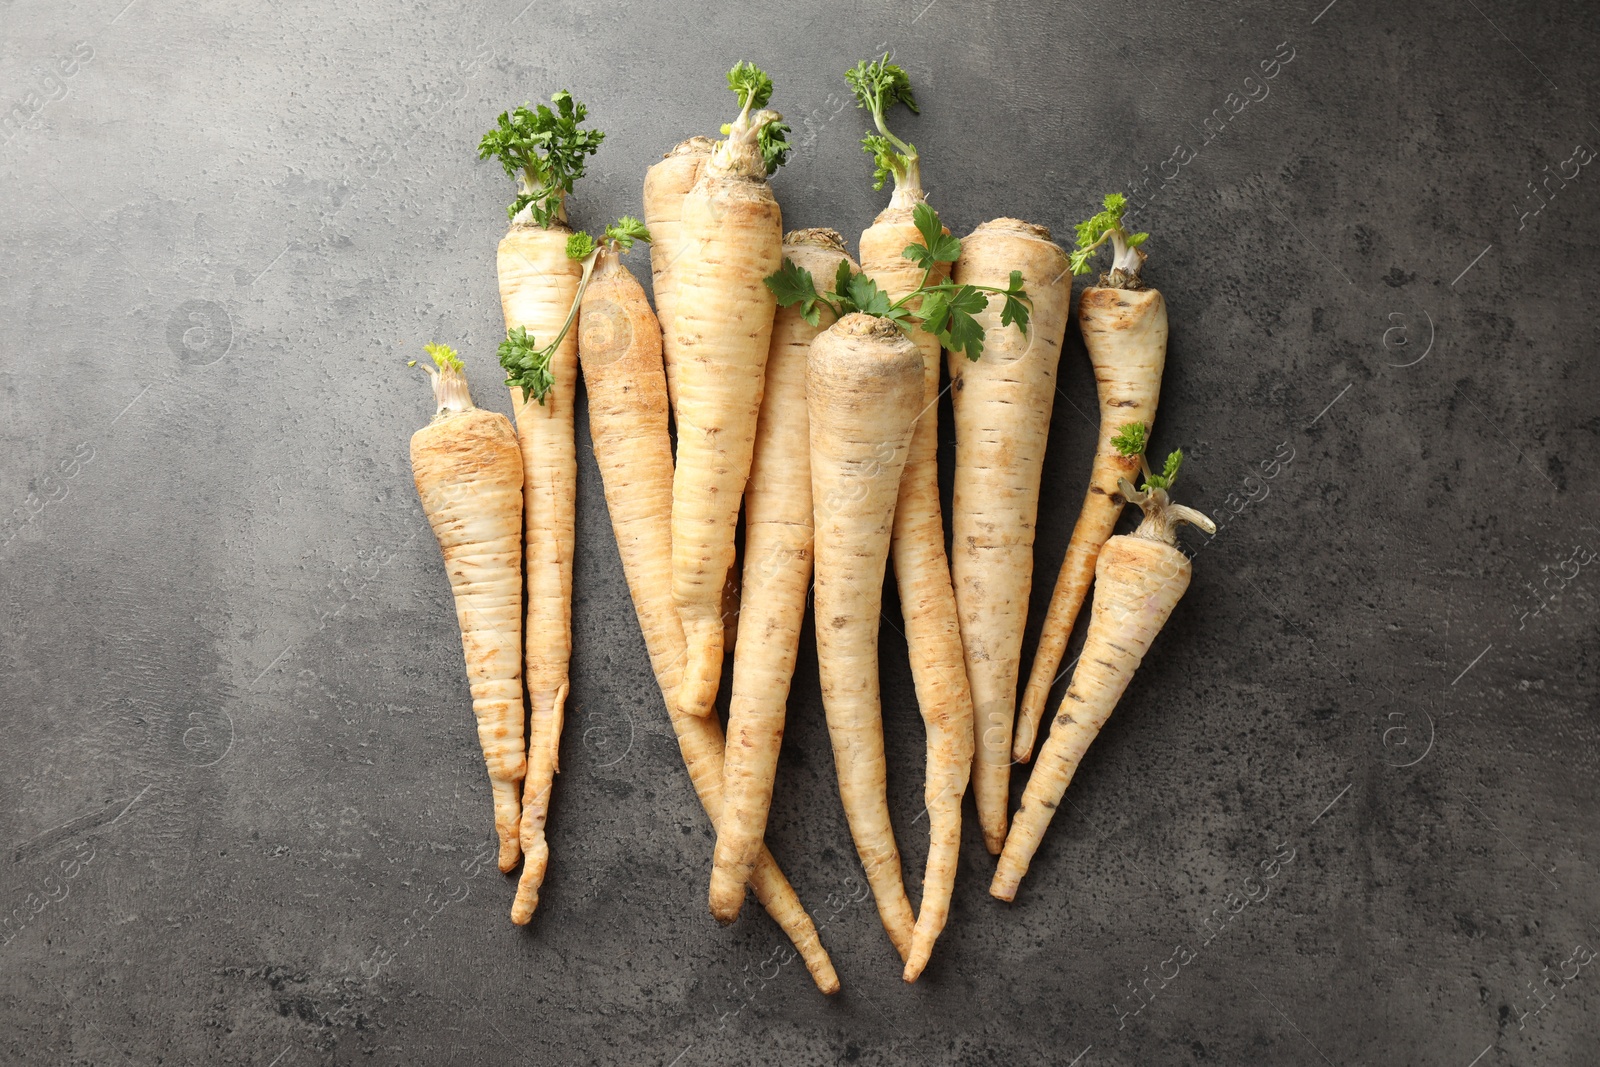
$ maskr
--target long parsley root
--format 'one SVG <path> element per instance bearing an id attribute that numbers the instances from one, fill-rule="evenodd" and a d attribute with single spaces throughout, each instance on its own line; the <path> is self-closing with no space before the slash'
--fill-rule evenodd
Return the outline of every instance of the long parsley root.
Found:
<path id="1" fill-rule="evenodd" d="M 1032 580 L 1033 554 L 1042 467 L 1054 398 L 1061 347 L 1070 309 L 1071 281 L 1067 260 L 1046 229 L 1010 218 L 984 223 L 963 241 L 953 276 L 958 283 L 992 287 L 1019 273 L 1032 300 L 1032 329 L 1027 333 L 1005 323 L 1001 309 L 991 307 L 978 315 L 986 340 L 981 359 L 973 361 L 952 352 L 949 359 L 956 440 L 951 571 L 972 697 L 975 744 L 973 791 L 986 846 L 998 855 L 1006 836 L 1012 726 L 1020 671 L 1020 653 Z"/>
<path id="2" fill-rule="evenodd" d="M 724 814 L 720 824 L 710 891 L 710 910 L 722 923 L 737 918 L 751 868 L 760 854 L 772 796 L 789 690 L 798 650 L 812 572 L 813 517 L 806 396 L 807 358 L 812 341 L 831 320 L 809 323 L 797 308 L 779 310 L 773 328 L 749 481 L 745 491 L 745 546 L 739 638 L 735 646 L 724 782 Z M 812 272 L 832 277 L 841 262 L 849 263 L 840 235 L 831 230 L 806 230 L 788 234 L 782 247 L 785 257 Z"/>
<path id="3" fill-rule="evenodd" d="M 696 135 L 677 145 L 646 172 L 643 188 L 644 222 L 652 236 L 651 249 L 652 285 L 658 319 L 663 323 L 671 322 L 673 289 L 677 263 L 683 251 L 682 232 L 683 201 L 698 180 L 715 144 L 711 138 Z M 676 367 L 669 357 L 665 365 L 669 407 L 676 409 Z"/>
<path id="4" fill-rule="evenodd" d="M 545 833 L 569 682 L 571 647 L 571 589 L 575 534 L 576 460 L 573 414 L 577 376 L 576 337 L 568 333 L 587 270 L 568 255 L 571 233 L 566 225 L 565 198 L 605 135 L 580 128 L 587 110 L 563 90 L 552 97 L 552 106 L 521 107 L 501 115 L 479 144 L 480 159 L 497 158 L 518 184 L 518 197 L 509 207 L 510 229 L 497 248 L 497 267 L 507 338 L 499 352 L 508 377 L 524 469 L 526 610 L 525 681 L 531 707 L 520 843 L 526 861 L 512 912 L 514 922 L 527 923 L 536 905 L 549 857 Z"/>
<path id="5" fill-rule="evenodd" d="M 437 405 L 432 422 L 411 437 L 410 454 L 415 483 L 427 518 L 441 547 L 454 598 L 479 738 L 491 782 L 502 872 L 514 867 L 518 850 L 519 786 L 524 775 L 521 613 L 523 473 L 516 437 L 506 416 L 473 406 L 460 359 L 449 346 L 427 345 L 436 367 L 429 369 Z"/>
<path id="6" fill-rule="evenodd" d="M 940 820 L 931 843 L 923 917 L 912 924 L 883 791 L 885 776 L 877 675 L 876 621 L 886 560 L 879 556 L 872 597 L 871 645 L 858 645 L 868 624 L 858 617 L 849 635 L 836 632 L 831 620 L 851 618 L 841 613 L 825 613 L 822 607 L 824 510 L 860 508 L 862 501 L 825 496 L 824 481 L 840 474 L 819 474 L 816 464 L 829 455 L 826 424 L 819 430 L 818 405 L 832 403 L 831 393 L 819 393 L 819 344 L 840 345 L 869 352 L 897 337 L 894 346 L 915 353 L 919 370 L 918 402 L 907 430 L 906 455 L 925 407 L 926 365 L 915 344 L 903 335 L 919 325 L 944 347 L 978 359 L 984 348 L 985 331 L 975 315 L 985 312 L 991 295 L 1002 297 L 1001 324 L 1027 329 L 1030 303 L 1019 272 L 1012 272 L 1005 287 L 933 281 L 961 252 L 961 242 L 945 233 L 938 215 L 924 202 L 911 209 L 918 241 L 906 245 L 900 254 L 923 272 L 920 283 L 893 301 L 872 279 L 840 262 L 831 291 L 818 293 L 812 273 L 790 260 L 766 282 L 782 307 L 798 306 L 805 319 L 816 324 L 825 309 L 841 320 L 813 342 L 807 389 L 811 422 L 813 499 L 817 530 L 816 546 L 818 643 L 824 693 L 845 809 L 885 926 L 906 964 L 904 978 L 915 981 L 946 918 L 954 862 L 948 828 L 959 813 L 949 811 L 950 792 L 958 805 L 970 756 L 970 730 L 957 737 L 949 720 L 929 717 L 929 812 Z M 850 582 L 865 581 L 876 542 L 867 540 L 859 550 L 835 547 Z M 891 497 L 884 524 L 893 523 L 901 480 L 898 472 L 893 483 L 872 482 Z M 901 472 L 907 458 L 890 450 L 863 468 L 878 479 L 891 456 Z M 836 707 L 828 703 L 830 655 L 841 678 Z M 849 536 L 877 537 L 871 525 L 875 512 L 866 512 Z M 859 476 L 854 484 L 837 487 L 841 495 L 867 492 Z M 899 426 L 889 411 L 879 427 L 887 434 Z M 840 366 L 860 372 L 872 363 L 847 360 Z M 871 663 L 871 678 L 852 675 L 864 663 Z M 830 471 L 849 459 L 829 458 Z M 870 595 L 862 588 L 849 593 L 859 599 Z M 864 611 L 866 601 L 857 599 L 851 606 Z M 880 452 L 896 439 L 886 435 Z"/>
<path id="7" fill-rule="evenodd" d="M 850 313 L 812 342 L 807 379 L 812 487 L 815 510 L 815 613 L 821 687 L 844 810 L 883 924 L 903 961 L 909 955 L 915 919 L 904 888 L 900 859 L 889 816 L 879 680 L 878 641 L 882 594 L 899 482 L 922 401 L 923 362 L 913 343 L 889 320 Z"/>
<path id="8" fill-rule="evenodd" d="M 1136 423 L 1124 425 L 1113 441 L 1118 453 L 1143 470 L 1144 482 L 1139 491 L 1122 478 L 1117 491 L 1144 511 L 1144 520 L 1133 534 L 1111 537 L 1098 554 L 1092 612 L 1084 649 L 1037 763 L 1029 779 L 990 888 L 991 896 L 1011 901 L 1080 761 L 1119 701 L 1154 640 L 1189 585 L 1192 569 L 1189 559 L 1175 544 L 1175 527 L 1184 521 L 1214 533 L 1213 523 L 1198 511 L 1173 503 L 1168 495 L 1182 460 L 1181 450 L 1169 456 L 1160 475 L 1153 475 L 1143 458 L 1148 426 Z"/>
<path id="9" fill-rule="evenodd" d="M 973 707 L 944 538 L 937 465 L 938 419 L 942 350 L 939 338 L 918 325 L 909 334 L 924 362 L 923 399 L 898 492 L 891 548 L 917 702 L 926 727 L 925 802 L 929 818 L 930 848 L 913 945 L 906 967 L 907 981 L 919 976 L 948 917 L 961 837 L 961 809 L 971 772 L 973 748 Z M 903 254 L 908 245 L 929 246 L 928 236 L 918 231 L 913 209 L 926 200 L 920 181 L 920 158 L 914 146 L 896 137 L 886 125 L 885 112 L 898 103 L 917 111 L 908 75 L 885 56 L 873 62 L 863 61 L 846 75 L 860 107 L 869 110 L 877 132 L 864 137 L 863 146 L 874 158 L 876 189 L 892 175 L 895 184 L 889 205 L 860 236 L 861 269 L 894 301 L 930 282 L 943 283 L 949 275 L 949 263 L 937 260 L 930 272 Z M 934 242 L 947 240 L 942 227 Z"/>
<path id="10" fill-rule="evenodd" d="M 742 108 L 683 202 L 680 238 L 683 252 L 675 264 L 664 341 L 668 362 L 676 366 L 678 451 L 672 516 L 673 594 L 684 628 L 689 653 L 677 698 L 691 715 L 711 714 L 722 668 L 725 637 L 722 611 L 724 584 L 735 559 L 735 532 L 740 502 L 749 474 L 775 308 L 773 296 L 761 282 L 782 262 L 782 216 L 766 180 L 785 155 L 777 114 L 762 109 L 773 91 L 770 77 L 744 62 L 729 72 L 728 81 Z"/>
<path id="11" fill-rule="evenodd" d="M 1071 633 L 1094 577 L 1098 553 L 1112 533 L 1125 502 L 1117 492 L 1118 479 L 1133 477 L 1138 462 L 1119 453 L 1112 443 L 1120 427 L 1130 422 L 1153 425 L 1164 365 L 1168 330 L 1166 307 L 1161 292 L 1145 287 L 1139 272 L 1146 256 L 1140 246 L 1148 234 L 1128 234 L 1120 223 L 1127 202 L 1119 193 L 1105 197 L 1105 210 L 1077 226 L 1078 249 L 1070 256 L 1074 274 L 1088 273 L 1094 250 L 1109 240 L 1115 249 L 1112 267 L 1098 285 L 1085 288 L 1079 301 L 1079 323 L 1097 382 L 1100 416 L 1100 432 L 1088 489 L 1059 572 L 1023 698 L 1012 749 L 1013 758 L 1024 763 L 1031 757 L 1043 712 Z"/>
<path id="12" fill-rule="evenodd" d="M 676 691 L 682 675 L 686 645 L 671 590 L 671 522 L 673 466 L 659 326 L 637 281 L 616 254 L 627 241 L 609 233 L 580 314 L 579 353 L 589 400 L 589 425 L 615 539 L 648 652 L 690 779 L 715 828 L 723 817 L 724 738 L 716 717 L 691 716 L 680 709 Z M 758 899 L 795 945 L 819 989 L 833 994 L 840 986 L 813 922 L 768 851 L 760 846 L 748 881 Z"/>

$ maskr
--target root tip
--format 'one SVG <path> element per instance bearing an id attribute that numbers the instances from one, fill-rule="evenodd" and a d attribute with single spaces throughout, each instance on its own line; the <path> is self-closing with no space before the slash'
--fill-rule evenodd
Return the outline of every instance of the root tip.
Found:
<path id="1" fill-rule="evenodd" d="M 712 878 L 709 899 L 709 909 L 713 917 L 724 926 L 732 925 L 739 917 L 745 895 L 744 886 L 736 884 L 732 878 L 724 875 L 719 871 L 714 871 Z"/>
<path id="2" fill-rule="evenodd" d="M 1003 878 L 998 872 L 990 885 L 989 892 L 992 898 L 1008 903 L 1013 903 L 1018 887 L 1018 881 L 1008 878 Z"/>

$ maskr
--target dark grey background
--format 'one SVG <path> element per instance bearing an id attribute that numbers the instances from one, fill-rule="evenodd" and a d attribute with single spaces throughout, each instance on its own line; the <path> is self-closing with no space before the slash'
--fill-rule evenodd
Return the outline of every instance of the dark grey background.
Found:
<path id="1" fill-rule="evenodd" d="M 1210 4 L 828 3 L 758 8 L 489 3 L 462 10 L 374 2 L 166 5 L 147 0 L 0 0 L 0 102 L 28 120 L 0 128 L 3 326 L 0 591 L 0 918 L 0 1059 L 20 1063 L 495 1063 L 1434 1064 L 1452 1067 L 1592 1063 L 1600 1043 L 1600 970 L 1571 963 L 1600 942 L 1595 841 L 1597 569 L 1574 549 L 1598 550 L 1594 307 L 1600 171 L 1547 180 L 1600 136 L 1587 99 L 1600 37 L 1592 5 L 1496 0 Z M 923 980 L 908 988 L 870 905 L 846 902 L 858 868 L 839 807 L 810 651 L 796 680 L 770 842 L 824 930 L 845 990 L 826 1001 L 796 964 L 763 983 L 781 934 L 754 906 L 727 931 L 705 913 L 711 836 L 681 767 L 627 598 L 591 454 L 581 457 L 574 688 L 555 805 L 551 875 L 532 929 L 508 924 L 511 885 L 482 861 L 491 821 L 446 580 L 410 483 L 406 440 L 430 412 L 426 385 L 402 364 L 431 339 L 462 346 L 480 402 L 502 410 L 494 256 L 511 185 L 473 149 L 501 108 L 570 86 L 609 135 L 571 207 L 584 227 L 638 209 L 643 169 L 675 141 L 731 117 L 722 72 L 741 56 L 766 65 L 801 148 L 774 183 L 789 224 L 859 232 L 879 207 L 841 70 L 885 46 L 911 71 L 925 114 L 902 125 L 924 152 L 926 186 L 958 234 L 995 215 L 1023 216 L 1066 236 L 1103 193 L 1143 180 L 1150 280 L 1167 294 L 1173 328 L 1156 446 L 1188 448 L 1184 499 L 1231 521 L 1198 555 L 1192 588 L 1075 782 L 1014 907 L 985 895 L 992 864 L 970 822 L 952 921 Z M 1093 439 L 1093 380 L 1070 326 L 1040 516 L 1036 623 L 1081 498 Z M 920 736 L 901 639 L 884 628 L 892 804 L 915 900 L 925 846 Z M 1238 102 L 1283 42 L 1295 55 L 1238 115 Z"/>

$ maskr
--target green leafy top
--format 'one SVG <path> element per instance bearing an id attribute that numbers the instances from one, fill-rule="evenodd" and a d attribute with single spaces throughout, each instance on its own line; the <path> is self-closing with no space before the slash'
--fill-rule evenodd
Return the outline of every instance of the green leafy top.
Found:
<path id="1" fill-rule="evenodd" d="M 780 270 L 764 280 L 782 307 L 799 306 L 804 319 L 813 326 L 820 323 L 820 309 L 825 306 L 838 318 L 854 311 L 887 319 L 907 330 L 918 323 L 947 349 L 964 353 L 972 361 L 981 357 L 985 332 L 974 316 L 986 309 L 991 294 L 1003 297 L 1002 326 L 1016 324 L 1025 334 L 1028 328 L 1030 299 L 1022 286 L 1021 271 L 1012 271 L 1006 289 L 948 282 L 929 284 L 937 265 L 954 262 L 960 252 L 960 240 L 944 233 L 938 214 L 924 202 L 913 208 L 914 223 L 926 244 L 910 243 L 902 254 L 925 269 L 920 286 L 893 302 L 866 274 L 853 271 L 848 260 L 841 260 L 830 292 L 818 293 L 812 274 L 786 258 Z M 909 305 L 920 298 L 920 306 L 913 310 Z"/>
<path id="2" fill-rule="evenodd" d="M 919 113 L 908 76 L 904 69 L 889 62 L 891 55 L 887 53 L 872 62 L 863 60 L 844 74 L 860 107 L 870 111 L 878 133 L 863 136 L 862 147 L 874 160 L 874 189 L 880 189 L 892 174 L 896 184 L 896 197 L 914 202 L 921 199 L 919 156 L 914 146 L 896 137 L 887 127 L 885 115 L 895 104 L 903 104 L 914 114 Z"/>
<path id="3" fill-rule="evenodd" d="M 434 367 L 424 367 L 431 381 L 436 401 L 435 421 L 448 415 L 471 410 L 474 406 L 471 400 L 463 362 L 454 349 L 447 345 L 430 343 L 422 346 L 434 362 Z M 406 366 L 415 367 L 418 361 L 409 360 Z"/>
<path id="4" fill-rule="evenodd" d="M 440 371 L 451 370 L 459 373 L 464 371 L 464 365 L 458 354 L 451 346 L 442 344 L 428 343 L 423 346 L 425 351 L 431 356 L 436 366 Z"/>
<path id="5" fill-rule="evenodd" d="M 774 88 L 774 83 L 768 74 L 749 61 L 740 61 L 727 73 L 727 85 L 738 97 L 742 111 L 761 110 L 769 102 Z"/>
<path id="6" fill-rule="evenodd" d="M 737 119 L 720 127 L 724 136 L 743 144 L 752 138 L 764 164 L 766 176 L 770 176 L 786 163 L 792 147 L 785 136 L 792 130 L 777 113 L 764 110 L 773 92 L 773 81 L 768 74 L 750 62 L 740 60 L 727 74 L 727 86 L 738 97 L 741 109 Z M 734 139 L 736 129 L 740 136 Z"/>
<path id="7" fill-rule="evenodd" d="M 1113 446 L 1125 457 L 1137 456 L 1143 477 L 1143 484 L 1137 489 L 1126 479 L 1118 479 L 1118 490 L 1127 501 L 1140 507 L 1144 514 L 1143 520 L 1132 536 L 1157 540 L 1169 545 L 1176 544 L 1176 525 L 1188 522 L 1213 535 L 1216 530 L 1215 524 L 1203 513 L 1172 501 L 1169 495 L 1183 461 L 1182 449 L 1175 450 L 1166 457 L 1161 474 L 1153 474 L 1144 453 L 1148 445 L 1148 427 L 1142 423 L 1129 423 L 1122 426 L 1112 441 Z"/>
<path id="8" fill-rule="evenodd" d="M 1137 456 L 1140 461 L 1143 477 L 1140 489 L 1146 492 L 1154 490 L 1170 490 L 1175 481 L 1183 459 L 1182 449 L 1175 450 L 1166 457 L 1161 474 L 1153 474 L 1144 454 L 1148 445 L 1148 427 L 1143 423 L 1136 422 L 1123 425 L 1112 441 L 1113 446 L 1125 457 Z"/>
<path id="9" fill-rule="evenodd" d="M 1139 270 L 1146 254 L 1136 249 L 1147 240 L 1149 233 L 1128 234 L 1121 225 L 1127 204 L 1125 196 L 1114 192 L 1103 199 L 1104 210 L 1076 225 L 1077 246 L 1068 259 L 1074 275 L 1089 274 L 1091 260 L 1095 250 L 1109 238 L 1114 244 L 1114 262 L 1107 279 L 1116 287 L 1137 287 Z"/>
<path id="10" fill-rule="evenodd" d="M 650 236 L 643 222 L 631 216 L 623 216 L 606 227 L 599 242 L 585 231 L 576 231 L 567 238 L 566 251 L 568 258 L 582 263 L 582 273 L 575 298 L 562 327 L 551 342 L 543 346 L 522 326 L 509 330 L 498 348 L 499 361 L 508 374 L 506 385 L 523 390 L 525 398 L 531 398 L 543 405 L 554 380 L 550 370 L 550 361 L 570 330 L 592 274 L 597 254 L 604 249 L 626 251 L 637 241 L 650 241 Z"/>
<path id="11" fill-rule="evenodd" d="M 584 172 L 586 156 L 595 154 L 604 138 L 603 131 L 579 129 L 587 114 L 587 108 L 563 89 L 551 97 L 551 106 L 541 104 L 532 109 L 527 103 L 499 116 L 496 125 L 483 136 L 478 149 L 479 159 L 499 158 L 508 176 L 517 178 L 519 190 L 516 200 L 508 208 L 508 216 L 514 220 L 525 208 L 536 225 L 547 228 L 555 221 L 564 220 L 564 199 Z"/>

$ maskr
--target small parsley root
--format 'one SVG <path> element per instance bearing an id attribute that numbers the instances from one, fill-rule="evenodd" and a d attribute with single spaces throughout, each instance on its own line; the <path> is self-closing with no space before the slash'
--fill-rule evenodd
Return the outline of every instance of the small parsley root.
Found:
<path id="1" fill-rule="evenodd" d="M 1138 271 L 1146 258 L 1141 246 L 1147 234 L 1126 234 L 1120 225 L 1126 201 L 1119 193 L 1105 197 L 1105 210 L 1078 226 L 1078 249 L 1070 256 L 1074 273 L 1088 273 L 1094 249 L 1109 239 L 1117 249 L 1116 263 L 1099 286 L 1086 287 L 1079 300 L 1079 324 L 1096 378 L 1100 417 L 1100 431 L 1089 486 L 1058 575 L 1021 704 L 1012 750 L 1013 759 L 1024 763 L 1031 758 L 1042 716 L 1074 626 L 1094 579 L 1097 555 L 1112 533 L 1125 503 L 1117 491 L 1118 479 L 1131 477 L 1138 467 L 1135 460 L 1119 453 L 1113 442 L 1119 427 L 1132 422 L 1153 425 L 1166 353 L 1169 320 L 1161 292 L 1145 287 Z"/>
<path id="2" fill-rule="evenodd" d="M 479 144 L 480 159 L 497 158 L 518 184 L 518 196 L 508 209 L 512 222 L 497 251 L 498 278 L 507 335 L 498 352 L 507 373 L 524 470 L 526 616 L 525 681 L 531 707 L 521 831 L 524 865 L 512 911 L 513 922 L 527 924 L 534 910 L 550 856 L 545 834 L 569 685 L 572 569 L 575 544 L 576 454 L 573 417 L 577 372 L 577 337 L 570 330 L 593 265 L 593 241 L 566 226 L 565 198 L 605 135 L 581 128 L 587 109 L 564 91 L 554 94 L 550 104 L 503 113 Z"/>
<path id="3" fill-rule="evenodd" d="M 674 269 L 682 253 L 682 212 L 684 199 L 697 182 L 715 144 L 711 138 L 696 135 L 680 143 L 647 170 L 643 187 L 643 219 L 652 236 L 651 252 L 652 284 L 657 318 L 663 323 L 671 322 Z M 670 360 L 665 364 L 669 406 L 676 410 L 676 366 Z"/>
<path id="4" fill-rule="evenodd" d="M 1119 701 L 1151 645 L 1189 585 L 1192 569 L 1189 559 L 1175 544 L 1175 527 L 1185 521 L 1213 533 L 1214 525 L 1204 514 L 1172 502 L 1168 494 L 1182 461 L 1181 451 L 1170 454 L 1161 475 L 1152 474 L 1143 457 L 1148 426 L 1136 423 L 1124 425 L 1116 438 L 1119 454 L 1133 461 L 1145 476 L 1142 488 L 1136 491 L 1125 478 L 1118 483 L 1121 494 L 1144 511 L 1143 523 L 1131 534 L 1111 537 L 1098 554 L 1092 612 L 1083 652 L 1022 798 L 990 887 L 992 897 L 1011 901 L 1082 758 Z"/>
<path id="5" fill-rule="evenodd" d="M 671 591 L 671 513 L 674 470 L 659 327 L 639 283 L 621 262 L 608 239 L 582 304 L 579 355 L 589 401 L 589 428 L 617 547 L 653 670 L 693 786 L 714 827 L 723 820 L 724 738 L 716 716 L 695 717 L 680 710 L 676 692 L 683 670 L 686 642 Z M 831 994 L 839 989 L 838 978 L 811 918 L 768 851 L 758 843 L 748 882 L 759 901 L 792 941 L 820 990 Z"/>
<path id="6" fill-rule="evenodd" d="M 807 383 L 812 491 L 815 520 L 815 619 L 821 689 L 844 811 L 883 924 L 903 962 L 910 953 L 915 920 L 903 883 L 900 858 L 889 816 L 878 651 L 882 596 L 899 484 L 923 398 L 923 360 L 916 347 L 890 319 L 849 313 L 813 341 L 809 354 Z"/>
<path id="7" fill-rule="evenodd" d="M 1020 655 L 1032 582 L 1033 554 L 1043 461 L 1053 405 L 1060 353 L 1071 304 L 1071 278 L 1065 256 L 1046 229 L 1010 218 L 984 223 L 961 242 L 962 252 L 954 268 L 955 282 L 982 287 L 1019 279 L 1033 297 L 1031 330 L 1025 332 L 1007 323 L 1002 309 L 991 306 L 977 313 L 986 340 L 981 360 L 970 360 L 952 352 L 949 358 L 956 452 L 952 513 L 951 570 L 972 697 L 975 752 L 972 787 L 986 846 L 996 855 L 1004 842 L 1009 793 L 1011 735 L 1020 673 Z"/>
<path id="8" fill-rule="evenodd" d="M 929 822 L 930 845 L 913 945 L 903 976 L 910 982 L 919 976 L 948 917 L 961 839 L 961 810 L 971 773 L 973 749 L 972 701 L 944 538 L 938 479 L 938 404 L 943 359 L 940 338 L 918 325 L 909 334 L 923 360 L 923 401 L 898 491 L 891 550 L 917 702 L 926 727 L 926 767 L 924 796 Z M 860 236 L 861 271 L 894 301 L 923 285 L 925 269 L 902 253 L 910 245 L 929 246 L 916 224 L 915 208 L 926 201 L 920 182 L 920 158 L 914 146 L 897 138 L 887 127 L 884 113 L 897 103 L 917 112 L 908 75 L 886 55 L 875 61 L 863 61 L 845 75 L 861 108 L 869 111 L 877 132 L 863 138 L 863 148 L 874 157 L 876 189 L 892 175 L 895 187 L 889 204 Z M 948 279 L 950 263 L 937 260 L 925 280 L 941 284 Z M 941 225 L 938 242 L 953 241 Z M 906 305 L 917 311 L 920 301 Z"/>
<path id="9" fill-rule="evenodd" d="M 740 502 L 749 474 L 775 309 L 773 294 L 761 282 L 782 263 L 781 211 L 766 181 L 788 148 L 773 137 L 781 116 L 762 109 L 772 92 L 772 80 L 750 64 L 740 63 L 728 74 L 728 85 L 739 98 L 740 110 L 683 201 L 679 236 L 682 253 L 672 266 L 668 318 L 663 324 L 667 364 L 676 368 L 678 450 L 672 515 L 673 595 L 683 622 L 688 654 L 678 698 L 691 715 L 711 715 L 720 680 L 725 644 L 723 598 L 726 581 L 735 560 L 735 535 Z"/>
<path id="10" fill-rule="evenodd" d="M 745 521 L 743 607 L 738 624 L 740 638 L 733 646 L 733 671 L 724 780 L 724 813 L 719 828 L 709 899 L 711 913 L 723 923 L 737 919 L 752 866 L 760 854 L 773 792 L 789 694 L 812 575 L 813 516 L 806 393 L 807 358 L 812 341 L 832 319 L 812 324 L 794 307 L 779 310 L 774 322 L 749 480 L 744 493 Z M 832 277 L 840 262 L 848 262 L 841 236 L 831 230 L 805 230 L 787 235 L 783 255 L 813 272 Z"/>
<path id="11" fill-rule="evenodd" d="M 491 782 L 501 872 L 513 870 L 519 854 L 519 787 L 524 776 L 522 630 L 522 461 L 515 434 L 506 416 L 473 406 L 460 359 L 448 346 L 427 345 L 435 366 L 428 368 L 437 404 L 431 423 L 411 436 L 410 453 L 414 479 L 423 508 L 440 546 L 453 593 L 479 739 Z"/>

